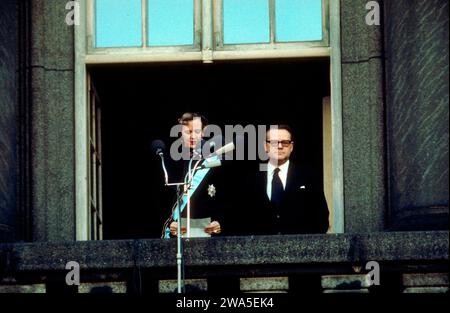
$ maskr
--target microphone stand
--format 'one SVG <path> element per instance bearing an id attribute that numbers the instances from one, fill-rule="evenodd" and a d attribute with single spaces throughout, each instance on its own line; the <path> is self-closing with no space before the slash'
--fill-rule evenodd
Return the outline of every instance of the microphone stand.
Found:
<path id="1" fill-rule="evenodd" d="M 181 198 L 184 191 L 189 189 L 189 182 L 175 183 L 168 183 L 168 174 L 165 166 L 163 153 L 162 152 L 158 154 L 160 156 L 165 177 L 165 186 L 177 186 L 177 212 L 178 216 L 177 231 L 177 251 L 176 255 L 177 271 L 177 291 L 179 294 L 184 293 L 185 289 L 184 282 L 184 257 L 182 247 L 181 221 L 181 213 L 180 209 L 181 203 Z M 188 205 L 190 201 L 188 192 Z M 181 189 L 182 185 L 184 190 Z"/>
<path id="2" fill-rule="evenodd" d="M 199 164 L 202 160 L 201 158 L 197 161 L 193 169 L 191 169 L 193 158 L 190 159 L 188 172 L 183 183 L 168 183 L 168 174 L 167 170 L 165 166 L 163 153 L 161 152 L 157 154 L 160 156 L 163 170 L 165 177 L 165 186 L 177 186 L 177 213 L 178 217 L 177 230 L 177 251 L 176 255 L 177 271 L 177 292 L 180 293 L 184 292 L 184 256 L 182 246 L 181 215 L 181 210 L 180 212 L 182 194 L 186 191 L 187 197 L 187 238 L 190 238 L 190 189 L 193 177 L 196 171 Z M 181 186 L 183 186 L 183 192 L 181 190 Z"/>

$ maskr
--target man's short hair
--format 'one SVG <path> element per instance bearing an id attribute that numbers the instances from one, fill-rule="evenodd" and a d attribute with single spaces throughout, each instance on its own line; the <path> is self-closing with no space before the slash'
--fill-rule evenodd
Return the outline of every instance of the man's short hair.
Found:
<path id="1" fill-rule="evenodd" d="M 181 117 L 178 120 L 179 124 L 183 125 L 187 125 L 188 122 L 192 121 L 196 118 L 200 118 L 202 123 L 202 129 L 206 127 L 208 124 L 208 122 L 205 116 L 199 113 L 185 112 L 187 113 L 183 113 Z"/>
<path id="2" fill-rule="evenodd" d="M 266 131 L 268 132 L 273 129 L 284 130 L 288 131 L 290 133 L 291 137 L 291 141 L 295 142 L 294 141 L 294 136 L 292 128 L 287 124 L 277 124 L 273 125 L 270 125 L 269 129 Z"/>

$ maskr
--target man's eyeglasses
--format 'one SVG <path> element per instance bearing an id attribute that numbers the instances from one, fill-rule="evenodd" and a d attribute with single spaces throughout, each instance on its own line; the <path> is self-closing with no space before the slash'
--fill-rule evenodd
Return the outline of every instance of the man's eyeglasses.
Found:
<path id="1" fill-rule="evenodd" d="M 266 142 L 272 146 L 273 147 L 278 147 L 281 143 L 282 147 L 288 147 L 294 142 L 290 140 L 280 140 L 282 141 L 274 140 L 267 140 Z"/>

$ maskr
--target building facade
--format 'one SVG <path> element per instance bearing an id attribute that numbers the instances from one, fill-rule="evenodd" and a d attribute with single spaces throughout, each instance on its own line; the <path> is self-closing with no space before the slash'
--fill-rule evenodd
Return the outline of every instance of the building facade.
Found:
<path id="1" fill-rule="evenodd" d="M 35 0 L 7 0 L 0 3 L 0 275 L 0 291 L 75 291 L 65 284 L 67 262 L 74 261 L 80 264 L 81 284 L 74 290 L 81 292 L 103 287 L 110 291 L 147 292 L 158 291 L 157 282 L 176 278 L 175 242 L 120 232 L 119 215 L 107 218 L 107 203 L 115 201 L 101 187 L 113 180 L 114 169 L 107 160 L 107 135 L 112 136 L 114 128 L 121 116 L 139 124 L 139 111 L 129 114 L 129 106 L 111 114 L 107 106 L 116 96 L 108 86 L 123 87 L 124 93 L 133 86 L 107 79 L 110 74 L 138 79 L 141 93 L 149 74 L 135 68 L 150 66 L 157 76 L 172 69 L 176 75 L 183 71 L 198 71 L 194 79 L 210 89 L 209 81 L 200 81 L 204 68 L 218 66 L 227 71 L 238 63 L 252 62 L 252 70 L 285 62 L 289 71 L 313 73 L 318 65 L 307 71 L 307 66 L 319 61 L 328 68 L 329 90 L 328 115 L 321 110 L 319 136 L 327 145 L 319 143 L 320 156 L 329 167 L 324 166 L 324 185 L 329 187 L 328 201 L 332 208 L 332 228 L 329 234 L 284 236 L 215 238 L 210 241 L 193 240 L 186 243 L 186 276 L 193 279 L 233 275 L 241 278 L 241 290 L 290 290 L 285 278 L 294 275 L 320 275 L 322 292 L 356 291 L 437 292 L 448 290 L 448 0 L 322 1 L 323 33 L 321 39 L 298 44 L 278 44 L 269 31 L 270 43 L 266 45 L 227 45 L 217 21 L 220 11 L 212 0 L 194 1 L 192 7 L 195 12 L 204 12 L 194 18 L 195 37 L 190 48 L 152 48 L 143 30 L 142 48 L 124 49 L 105 48 L 91 37 L 100 35 L 92 25 L 95 7 L 91 1 Z M 367 279 L 367 264 L 373 260 L 380 264 L 380 286 L 373 286 Z M 207 100 L 211 95 L 200 92 L 196 98 Z M 193 107 L 189 97 L 180 109 Z M 172 112 L 157 108 L 157 115 Z M 202 87 L 192 83 L 185 83 L 192 89 Z M 143 1 L 142 15 L 148 3 Z M 261 287 L 258 278 L 265 278 Z M 145 133 L 145 127 L 135 133 Z"/>

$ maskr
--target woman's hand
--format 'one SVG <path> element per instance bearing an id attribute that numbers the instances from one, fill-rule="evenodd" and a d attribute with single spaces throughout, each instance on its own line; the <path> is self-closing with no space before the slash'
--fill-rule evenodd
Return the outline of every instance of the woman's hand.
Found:
<path id="1" fill-rule="evenodd" d="M 170 225 L 170 231 L 171 235 L 175 236 L 177 235 L 178 227 L 178 223 L 176 222 L 172 222 Z M 181 233 L 184 234 L 186 233 L 186 227 L 181 227 Z"/>
<path id="2" fill-rule="evenodd" d="M 214 221 L 205 227 L 205 232 L 211 235 L 212 234 L 217 234 L 221 233 L 221 228 L 220 224 L 216 221 Z"/>

